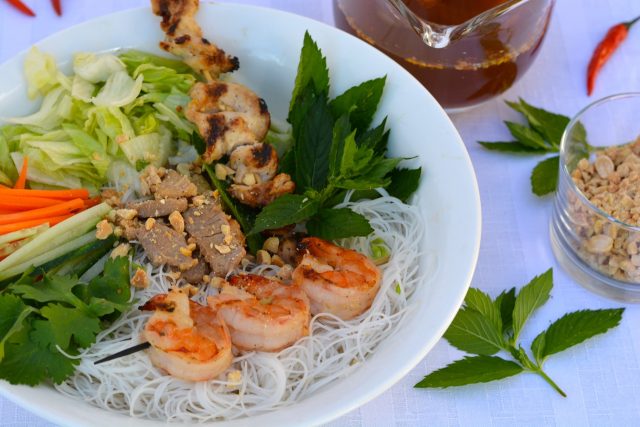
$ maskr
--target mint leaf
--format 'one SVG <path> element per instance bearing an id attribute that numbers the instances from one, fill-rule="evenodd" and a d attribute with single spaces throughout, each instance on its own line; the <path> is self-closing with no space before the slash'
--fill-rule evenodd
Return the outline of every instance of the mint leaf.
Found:
<path id="1" fill-rule="evenodd" d="M 562 115 L 553 113 L 533 106 L 529 104 L 520 97 L 519 103 L 507 102 L 510 107 L 524 115 L 530 126 L 545 138 L 548 143 L 555 147 L 559 147 L 563 133 L 570 121 L 569 117 Z"/>
<path id="2" fill-rule="evenodd" d="M 508 291 L 504 291 L 496 297 L 495 304 L 499 310 L 501 315 L 502 325 L 502 329 L 505 333 L 510 331 L 512 327 L 513 317 L 513 312 L 515 304 L 516 296 L 516 291 L 515 287 Z"/>
<path id="3" fill-rule="evenodd" d="M 557 187 L 559 171 L 559 156 L 553 156 L 555 157 L 550 157 L 542 161 L 533 169 L 530 180 L 531 180 L 531 186 L 533 193 L 539 196 L 543 196 L 555 192 Z"/>
<path id="4" fill-rule="evenodd" d="M 533 129 L 521 124 L 509 121 L 505 121 L 505 123 L 512 135 L 521 144 L 534 149 L 538 149 L 546 151 L 558 151 L 550 148 L 541 135 Z"/>
<path id="5" fill-rule="evenodd" d="M 422 168 L 411 169 L 397 168 L 392 171 L 390 175 L 391 182 L 386 188 L 390 195 L 395 197 L 406 203 L 408 200 L 418 188 L 420 183 Z"/>
<path id="6" fill-rule="evenodd" d="M 503 346 L 504 342 L 500 332 L 492 322 L 480 313 L 472 309 L 466 308 L 462 308 L 458 313 L 444 335 L 444 337 L 450 344 L 459 349 L 473 354 L 490 355 L 497 353 Z"/>
<path id="7" fill-rule="evenodd" d="M 84 348 L 89 346 L 94 343 L 96 334 L 101 330 L 99 319 L 95 317 L 88 316 L 76 309 L 68 308 L 58 304 L 50 304 L 41 310 L 42 316 L 49 320 L 50 327 L 57 345 L 64 349 L 68 349 L 72 336 L 79 347 Z"/>
<path id="8" fill-rule="evenodd" d="M 297 100 L 301 92 L 310 85 L 316 94 L 324 94 L 325 99 L 329 91 L 329 74 L 326 62 L 326 58 L 322 56 L 322 52 L 317 45 L 308 32 L 305 32 L 296 78 L 290 104 L 290 111 L 292 111 Z"/>
<path id="9" fill-rule="evenodd" d="M 490 320 L 498 331 L 502 331 L 502 323 L 500 311 L 489 296 L 489 295 L 476 288 L 470 288 L 465 297 L 465 303 L 468 308 L 475 310 Z"/>
<path id="10" fill-rule="evenodd" d="M 545 356 L 544 356 L 546 336 L 545 332 L 543 331 L 534 339 L 531 345 L 531 349 L 535 359 L 537 363 L 542 364 L 544 360 Z"/>
<path id="11" fill-rule="evenodd" d="M 513 321 L 514 341 L 517 339 L 524 325 L 536 309 L 543 305 L 549 298 L 551 290 L 553 286 L 553 279 L 552 268 L 541 275 L 537 276 L 521 289 L 516 298 L 513 314 Z"/>
<path id="12" fill-rule="evenodd" d="M 358 146 L 364 148 L 369 148 L 373 150 L 375 154 L 382 156 L 386 153 L 390 131 L 386 130 L 386 117 L 377 127 L 370 129 L 363 133 L 356 135 L 356 141 Z"/>
<path id="13" fill-rule="evenodd" d="M 478 141 L 478 143 L 487 149 L 494 151 L 506 152 L 511 153 L 517 153 L 538 154 L 545 153 L 548 151 L 541 148 L 533 147 L 521 143 L 517 141 L 507 142 L 490 142 Z"/>
<path id="14" fill-rule="evenodd" d="M 345 114 L 350 115 L 351 126 L 355 129 L 360 129 L 364 130 L 368 128 L 372 121 L 382 95 L 386 80 L 386 76 L 364 82 L 347 90 L 329 103 L 329 106 L 334 117 L 337 118 Z"/>
<path id="15" fill-rule="evenodd" d="M 307 229 L 310 234 L 327 240 L 333 240 L 356 236 L 368 236 L 373 230 L 366 218 L 348 208 L 340 208 L 338 209 L 320 209 L 306 224 Z"/>
<path id="16" fill-rule="evenodd" d="M 620 323 L 624 309 L 618 309 L 588 310 L 582 310 L 570 313 L 565 315 L 551 324 L 551 326 L 534 340 L 535 348 L 532 344 L 532 349 L 536 355 L 536 359 L 542 362 L 549 356 L 565 350 L 599 334 L 604 333 L 610 329 L 616 327 Z M 538 338 L 543 335 L 545 338 Z"/>
<path id="17" fill-rule="evenodd" d="M 355 131 L 352 132 L 348 114 L 345 114 L 338 118 L 334 125 L 332 138 L 332 142 L 329 154 L 329 177 L 333 178 L 339 176 L 342 161 L 344 154 L 345 143 L 348 137 L 353 141 L 354 145 L 352 148 L 355 153 Z"/>
<path id="18" fill-rule="evenodd" d="M 5 343 L 13 334 L 18 332 L 22 329 L 25 318 L 31 313 L 36 310 L 28 306 L 18 297 L 10 294 L 2 294 L 0 298 L 0 361 L 2 361 L 4 354 L 4 347 Z"/>
<path id="19" fill-rule="evenodd" d="M 481 356 L 466 357 L 432 373 L 424 377 L 425 378 L 414 386 L 418 388 L 444 388 L 479 383 L 484 383 L 502 379 L 522 373 L 524 369 L 519 365 L 513 362 L 502 359 L 503 358 L 480 355 Z"/>
<path id="20" fill-rule="evenodd" d="M 321 190 L 326 186 L 329 169 L 329 156 L 333 139 L 333 118 L 325 100 L 319 97 L 310 100 L 302 121 L 296 124 L 292 123 L 295 141 L 294 149 L 296 181 L 297 190 L 301 193 L 309 189 Z"/>
<path id="21" fill-rule="evenodd" d="M 303 195 L 291 194 L 287 194 L 276 199 L 262 210 L 256 219 L 254 227 L 249 234 L 254 234 L 266 230 L 280 228 L 287 225 L 301 222 L 313 216 L 318 210 L 319 206 L 317 201 Z"/>

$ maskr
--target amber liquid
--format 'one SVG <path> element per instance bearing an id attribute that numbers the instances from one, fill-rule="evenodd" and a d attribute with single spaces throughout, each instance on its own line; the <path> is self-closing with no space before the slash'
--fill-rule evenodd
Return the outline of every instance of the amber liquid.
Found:
<path id="1" fill-rule="evenodd" d="M 338 27 L 355 35 L 375 46 L 406 68 L 424 85 L 444 107 L 452 111 L 469 107 L 490 99 L 504 92 L 528 69 L 538 51 L 546 31 L 554 0 L 530 0 L 498 18 L 485 23 L 476 30 L 445 48 L 437 49 L 426 46 L 417 34 L 401 19 L 396 16 L 391 6 L 384 0 L 335 0 L 335 19 Z M 446 25 L 461 24 L 507 0 L 404 0 L 405 4 L 415 13 L 426 21 Z"/>

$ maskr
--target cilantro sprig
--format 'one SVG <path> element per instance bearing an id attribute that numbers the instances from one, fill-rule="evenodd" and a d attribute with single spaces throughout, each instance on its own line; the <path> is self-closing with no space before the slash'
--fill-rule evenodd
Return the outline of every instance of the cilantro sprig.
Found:
<path id="1" fill-rule="evenodd" d="M 509 121 L 504 122 L 514 139 L 513 141 L 503 142 L 491 142 L 477 141 L 485 148 L 497 152 L 533 155 L 542 155 L 558 153 L 563 133 L 570 121 L 569 117 L 547 111 L 529 104 L 522 99 L 517 102 L 506 102 L 509 107 L 523 115 L 527 122 L 527 125 Z M 554 192 L 557 187 L 559 167 L 559 155 L 545 157 L 533 170 L 530 178 L 532 192 L 538 196 L 543 196 Z M 590 148 L 586 141 L 586 131 L 583 129 L 581 140 L 584 144 L 586 154 Z M 574 130 L 574 138 L 580 133 Z"/>
<path id="2" fill-rule="evenodd" d="M 517 293 L 515 288 L 503 292 L 494 299 L 487 294 L 475 288 L 469 289 L 462 307 L 444 336 L 451 345 L 475 356 L 467 356 L 427 375 L 424 379 L 415 385 L 418 388 L 442 388 L 494 381 L 516 375 L 523 372 L 529 372 L 539 375 L 561 395 L 566 398 L 566 394 L 545 372 L 542 367 L 549 356 L 556 354 L 615 327 L 620 323 L 624 309 L 582 310 L 566 314 L 554 322 L 534 339 L 528 353 L 519 341 L 519 336 L 534 312 L 548 301 L 553 285 L 552 269 L 534 278 Z M 512 361 L 494 355 L 500 352 L 510 355 Z"/>
<path id="3" fill-rule="evenodd" d="M 127 256 L 107 260 L 102 274 L 94 278 L 87 284 L 79 283 L 77 277 L 46 274 L 41 278 L 29 272 L 0 292 L 0 320 L 0 377 L 14 384 L 36 385 L 47 380 L 60 383 L 73 374 L 79 359 L 71 359 L 64 354 L 75 355 L 95 342 L 96 335 L 116 317 L 130 307 L 129 262 Z"/>
<path id="4" fill-rule="evenodd" d="M 384 89 L 386 77 L 369 80 L 351 88 L 333 99 L 329 98 L 330 80 L 326 59 L 307 31 L 305 34 L 288 116 L 292 129 L 292 144 L 280 159 L 281 171 L 290 174 L 296 183 L 296 194 L 281 196 L 263 209 L 257 216 L 249 235 L 254 235 L 263 231 L 306 221 L 309 233 L 327 239 L 336 239 L 354 236 L 366 236 L 373 231 L 366 218 L 350 209 L 335 209 L 334 206 L 342 201 L 347 191 L 354 190 L 353 199 L 379 196 L 373 189 L 386 188 L 389 193 L 403 200 L 407 200 L 418 186 L 422 169 L 401 169 L 397 167 L 403 159 L 386 157 L 389 132 L 386 128 L 386 118 L 377 126 L 370 128 Z"/>

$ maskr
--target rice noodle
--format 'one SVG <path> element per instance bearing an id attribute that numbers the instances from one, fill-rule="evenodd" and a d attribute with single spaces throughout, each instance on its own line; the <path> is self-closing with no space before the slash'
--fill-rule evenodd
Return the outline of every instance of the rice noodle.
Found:
<path id="1" fill-rule="evenodd" d="M 373 353 L 383 340 L 399 328 L 412 303 L 411 297 L 428 272 L 419 270 L 421 253 L 421 239 L 424 234 L 423 222 L 417 207 L 404 204 L 384 193 L 380 199 L 354 202 L 345 201 L 340 207 L 349 207 L 367 217 L 375 231 L 371 236 L 344 240 L 340 244 L 369 254 L 371 241 L 381 237 L 392 251 L 390 261 L 384 265 L 381 288 L 370 310 L 348 322 L 329 315 L 316 315 L 311 322 L 311 334 L 278 353 L 247 353 L 235 358 L 232 366 L 220 379 L 196 383 L 185 382 L 164 374 L 153 366 L 144 351 L 100 365 L 94 365 L 94 361 L 122 350 L 140 342 L 140 334 L 150 313 L 137 310 L 135 305 L 146 301 L 155 294 L 168 291 L 171 282 L 166 269 L 152 267 L 139 249 L 134 261 L 146 266 L 150 281 L 150 287 L 135 292 L 134 308 L 98 336 L 96 344 L 82 354 L 75 374 L 56 388 L 60 392 L 101 408 L 147 419 L 176 422 L 200 422 L 248 417 L 290 405 L 307 397 L 336 380 L 346 376 Z M 249 266 L 245 271 L 268 275 L 276 274 L 276 266 Z M 207 294 L 215 294 L 217 290 L 206 288 L 195 297 L 204 302 Z M 240 371 L 241 377 L 235 384 L 229 372 Z"/>

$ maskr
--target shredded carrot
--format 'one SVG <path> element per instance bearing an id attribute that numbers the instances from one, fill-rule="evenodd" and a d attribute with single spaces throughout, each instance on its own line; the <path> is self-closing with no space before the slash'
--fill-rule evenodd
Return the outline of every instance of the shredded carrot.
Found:
<path id="1" fill-rule="evenodd" d="M 17 222 L 22 222 L 30 220 L 69 214 L 76 210 L 84 208 L 84 203 L 82 199 L 75 199 L 68 201 L 59 203 L 59 204 L 42 208 L 8 214 L 0 215 L 0 224 L 9 224 Z"/>
<path id="2" fill-rule="evenodd" d="M 0 197 L 7 195 L 11 195 L 25 197 L 40 197 L 64 200 L 69 200 L 78 198 L 83 199 L 89 199 L 89 194 L 88 190 L 84 189 L 54 190 L 17 189 L 10 189 L 0 188 Z"/>
<path id="3" fill-rule="evenodd" d="M 28 157 L 24 155 L 23 162 L 23 163 L 19 176 L 14 185 L 14 189 L 24 189 L 26 185 L 27 172 L 28 166 Z"/>
<path id="4" fill-rule="evenodd" d="M 12 232 L 36 226 L 47 223 L 52 226 L 69 218 L 74 214 L 69 214 L 65 215 L 55 216 L 48 218 L 42 218 L 7 224 L 0 225 L 0 235 L 6 234 Z"/>
<path id="5" fill-rule="evenodd" d="M 5 213 L 28 210 L 50 206 L 62 203 L 63 201 L 59 199 L 36 197 L 28 197 L 8 195 L 3 194 L 0 198 L 0 211 Z"/>

